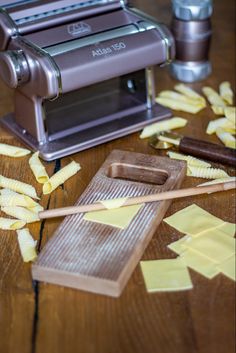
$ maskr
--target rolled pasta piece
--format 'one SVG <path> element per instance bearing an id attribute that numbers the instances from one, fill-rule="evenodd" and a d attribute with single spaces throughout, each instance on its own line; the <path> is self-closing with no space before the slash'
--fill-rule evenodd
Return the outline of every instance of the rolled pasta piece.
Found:
<path id="1" fill-rule="evenodd" d="M 186 85 L 182 83 L 175 85 L 175 90 L 183 94 L 188 97 L 201 102 L 202 102 L 205 106 L 206 102 L 205 98 L 192 89 Z"/>
<path id="2" fill-rule="evenodd" d="M 156 102 L 166 107 L 168 107 L 174 110 L 187 112 L 190 113 L 195 114 L 202 110 L 205 107 L 201 104 L 203 103 L 196 104 L 192 104 L 181 101 L 176 100 L 168 98 L 162 97 L 157 97 L 156 100 Z"/>
<path id="3" fill-rule="evenodd" d="M 75 162 L 76 161 L 73 161 L 60 170 L 50 178 L 48 182 L 46 182 L 43 186 L 43 194 L 49 194 L 53 191 L 60 185 L 62 184 L 68 179 L 77 173 L 81 168 L 80 164 Z"/>
<path id="4" fill-rule="evenodd" d="M 21 220 L 15 219 L 9 219 L 1 217 L 0 218 L 0 229 L 5 230 L 14 230 L 22 228 L 25 226 L 26 222 Z"/>
<path id="5" fill-rule="evenodd" d="M 37 257 L 36 247 L 37 241 L 34 240 L 30 233 L 28 228 L 23 228 L 25 229 L 19 230 L 17 232 L 18 237 L 17 237 L 20 250 L 22 257 L 24 262 L 27 262 L 34 261 Z"/>
<path id="6" fill-rule="evenodd" d="M 226 107 L 224 110 L 225 115 L 227 119 L 235 125 L 236 123 L 236 107 Z"/>
<path id="7" fill-rule="evenodd" d="M 15 192 L 8 189 L 3 189 L 1 190 L 0 191 L 0 206 L 20 206 L 28 208 L 29 207 L 33 207 L 39 205 L 33 199 L 26 195 L 20 194 Z"/>
<path id="8" fill-rule="evenodd" d="M 32 207 L 27 207 L 28 210 L 34 213 L 38 214 L 38 212 L 40 212 L 44 210 L 44 209 L 41 205 L 37 204 L 36 206 Z"/>
<path id="9" fill-rule="evenodd" d="M 187 172 L 187 176 L 202 178 L 210 179 L 214 179 L 225 178 L 229 177 L 229 176 L 224 170 L 216 168 L 204 168 L 200 167 L 188 166 Z"/>
<path id="10" fill-rule="evenodd" d="M 230 83 L 227 81 L 225 81 L 220 84 L 219 89 L 220 95 L 227 104 L 232 105 L 233 103 L 233 96 L 234 94 L 231 87 Z"/>
<path id="11" fill-rule="evenodd" d="M 228 177 L 226 178 L 220 178 L 216 179 L 206 182 L 202 183 L 198 185 L 197 186 L 197 187 L 210 185 L 219 183 L 234 181 L 236 182 L 236 177 Z"/>
<path id="12" fill-rule="evenodd" d="M 173 118 L 165 120 L 146 126 L 143 130 L 140 136 L 141 139 L 147 138 L 159 132 L 170 130 L 182 127 L 186 125 L 187 124 L 187 120 L 180 117 L 173 117 Z"/>
<path id="13" fill-rule="evenodd" d="M 224 131 L 222 128 L 218 128 L 216 131 L 216 134 L 219 139 L 223 142 L 225 146 L 231 148 L 236 149 L 236 141 L 235 137 L 228 132 Z"/>
<path id="14" fill-rule="evenodd" d="M 35 177 L 38 182 L 43 184 L 47 182 L 49 179 L 49 177 L 44 166 L 41 162 L 39 158 L 39 152 L 35 152 L 31 157 L 29 160 L 29 164 L 32 171 Z"/>
<path id="15" fill-rule="evenodd" d="M 37 214 L 25 208 L 16 206 L 14 207 L 2 207 L 1 209 L 4 213 L 8 215 L 24 221 L 27 223 L 32 223 L 40 220 Z"/>
<path id="16" fill-rule="evenodd" d="M 191 97 L 187 96 L 183 94 L 177 93 L 173 91 L 169 90 L 166 90 L 159 93 L 158 97 L 162 97 L 172 99 L 179 101 L 184 102 L 188 104 L 191 104 L 199 106 L 199 104 L 203 106 L 201 107 L 205 107 L 206 106 L 204 98 L 202 99 L 204 100 L 203 102 L 197 99 L 195 99 Z"/>
<path id="17" fill-rule="evenodd" d="M 224 115 L 224 108 L 223 106 L 211 105 L 211 109 L 213 110 L 214 114 L 222 116 Z"/>
<path id="18" fill-rule="evenodd" d="M 204 87 L 203 88 L 202 90 L 211 105 L 216 106 L 225 107 L 226 105 L 222 98 L 220 96 L 215 90 L 210 87 L 206 87 L 208 86 Z"/>
<path id="19" fill-rule="evenodd" d="M 206 133 L 210 135 L 217 132 L 215 131 L 220 127 L 224 129 L 225 130 L 234 130 L 234 125 L 226 118 L 221 118 L 219 119 L 213 120 L 209 122 L 206 132 Z"/>
<path id="20" fill-rule="evenodd" d="M 31 151 L 27 149 L 15 146 L 10 145 L 8 144 L 0 143 L 0 155 L 3 155 L 17 158 L 20 157 L 27 155 L 31 153 Z"/>
<path id="21" fill-rule="evenodd" d="M 0 187 L 10 189 L 14 191 L 21 193 L 19 194 L 24 194 L 29 196 L 35 199 L 39 199 L 36 193 L 36 191 L 34 187 L 33 186 L 23 182 L 13 179 L 5 177 L 1 175 L 0 176 Z"/>
<path id="22" fill-rule="evenodd" d="M 167 154 L 171 159 L 182 160 L 187 162 L 187 165 L 200 167 L 207 168 L 211 167 L 211 164 L 207 162 L 201 160 L 197 158 L 193 157 L 189 155 L 185 155 L 178 153 L 170 151 L 168 151 Z"/>

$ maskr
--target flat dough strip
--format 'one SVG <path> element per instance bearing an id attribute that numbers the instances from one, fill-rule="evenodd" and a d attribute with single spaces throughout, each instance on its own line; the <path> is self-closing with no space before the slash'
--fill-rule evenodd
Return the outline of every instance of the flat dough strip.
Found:
<path id="1" fill-rule="evenodd" d="M 193 204 L 177 212 L 173 215 L 164 219 L 164 223 L 165 222 L 179 231 L 185 234 L 191 235 L 191 236 L 195 237 L 211 229 L 216 229 L 214 228 L 220 227 L 225 230 L 225 234 L 230 233 L 229 235 L 232 236 L 232 228 L 230 225 L 230 231 L 228 228 L 228 224 L 232 225 L 218 218 L 201 208 L 195 204 Z"/>
<path id="2" fill-rule="evenodd" d="M 115 209 L 119 208 L 123 205 L 124 205 L 128 198 L 128 197 L 124 198 L 120 198 L 107 200 L 103 200 L 99 201 L 102 205 L 108 209 Z"/>
<path id="3" fill-rule="evenodd" d="M 185 235 L 185 236 L 179 239 L 178 240 L 167 245 L 168 248 L 174 252 L 179 255 L 183 253 L 185 251 L 185 247 L 184 249 L 183 244 L 186 244 L 184 243 L 191 239 L 192 238 L 188 235 Z"/>
<path id="4" fill-rule="evenodd" d="M 204 104 L 206 104 L 206 102 L 205 98 L 189 87 L 186 85 L 181 83 L 174 86 L 175 90 L 183 94 L 188 97 L 201 102 Z"/>
<path id="5" fill-rule="evenodd" d="M 216 276 L 220 272 L 215 262 L 212 261 L 208 258 L 193 251 L 189 250 L 188 250 L 181 253 L 181 258 L 188 267 L 199 273 L 205 277 L 209 279 L 211 279 Z"/>
<path id="6" fill-rule="evenodd" d="M 216 229 L 212 229 L 214 230 L 209 230 L 201 236 L 196 237 L 192 239 L 186 243 L 184 245 L 186 249 L 190 249 L 207 257 L 212 261 L 215 261 L 216 263 L 220 263 L 226 260 L 230 257 L 235 253 L 235 238 L 227 236 Z"/>
<path id="7" fill-rule="evenodd" d="M 30 150 L 23 148 L 6 144 L 0 143 L 0 155 L 6 155 L 4 156 L 14 157 L 16 158 L 24 156 L 30 154 L 31 152 Z"/>
<path id="8" fill-rule="evenodd" d="M 174 100 L 169 98 L 161 97 L 157 97 L 156 100 L 156 102 L 166 107 L 170 108 L 174 110 L 187 112 L 190 113 L 195 114 L 202 110 L 205 106 L 200 102 L 199 104 L 194 104 L 186 103 L 182 101 Z"/>
<path id="9" fill-rule="evenodd" d="M 227 104 L 232 105 L 233 103 L 233 98 L 234 94 L 231 87 L 230 82 L 226 81 L 225 81 L 220 84 L 219 89 L 220 95 Z"/>
<path id="10" fill-rule="evenodd" d="M 129 206 L 113 209 L 105 210 L 90 212 L 86 213 L 83 218 L 85 221 L 89 221 L 98 223 L 106 225 L 108 225 L 122 229 L 124 229 L 129 226 L 129 225 L 133 219 L 139 211 L 143 206 L 145 204 L 141 204 L 139 205 L 135 205 Z"/>
<path id="11" fill-rule="evenodd" d="M 225 261 L 219 264 L 217 267 L 219 270 L 221 272 L 226 276 L 231 279 L 235 281 L 236 281 L 236 267 L 235 258 L 235 254 L 229 258 Z"/>
<path id="12" fill-rule="evenodd" d="M 193 287 L 192 283 L 187 267 L 180 257 L 176 259 L 159 260 L 147 261 L 141 261 L 140 263 L 146 287 L 148 292 L 171 291 L 176 291 L 192 289 Z"/>

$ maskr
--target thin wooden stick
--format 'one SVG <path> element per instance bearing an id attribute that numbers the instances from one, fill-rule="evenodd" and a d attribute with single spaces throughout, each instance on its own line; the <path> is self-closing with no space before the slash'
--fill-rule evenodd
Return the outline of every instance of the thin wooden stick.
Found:
<path id="1" fill-rule="evenodd" d="M 232 189 L 236 189 L 236 184 L 234 180 L 229 182 L 223 182 L 211 185 L 205 185 L 207 186 L 189 188 L 185 189 L 173 190 L 165 192 L 149 195 L 134 197 L 127 198 L 125 202 L 121 207 L 133 205 L 171 199 L 181 198 L 189 196 L 198 195 L 208 193 L 218 192 Z M 98 202 L 97 203 L 85 205 L 74 206 L 55 209 L 43 211 L 39 212 L 39 218 L 44 219 L 58 217 L 80 213 L 90 212 L 94 211 L 103 210 L 107 209 L 102 203 Z"/>

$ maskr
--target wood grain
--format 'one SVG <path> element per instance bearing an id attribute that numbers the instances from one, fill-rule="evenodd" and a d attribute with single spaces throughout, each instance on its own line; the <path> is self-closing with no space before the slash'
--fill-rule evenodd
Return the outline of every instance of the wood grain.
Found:
<path id="1" fill-rule="evenodd" d="M 194 289 L 188 292 L 147 294 L 139 266 L 138 265 L 119 300 L 49 284 L 31 285 L 30 266 L 23 264 L 16 246 L 14 234 L 0 231 L 0 351 L 6 353 L 20 352 L 25 353 L 36 352 L 65 353 L 174 353 L 235 353 L 235 287 L 233 282 L 221 275 L 210 281 L 191 270 Z M 42 202 L 45 207 L 51 208 L 67 206 L 75 203 L 110 152 L 114 149 L 119 149 L 157 155 L 165 155 L 164 151 L 157 152 L 147 145 L 147 140 L 140 140 L 137 133 L 61 160 L 61 166 L 66 165 L 72 158 L 83 165 L 81 172 L 50 196 L 43 197 Z M 202 86 L 208 85 L 216 89 L 221 81 L 228 80 L 235 87 L 235 2 L 231 0 L 226 1 L 215 0 L 212 21 L 214 31 L 210 57 L 213 65 L 213 74 L 203 82 L 190 85 L 200 92 Z M 231 191 L 215 195 L 195 197 L 191 199 L 177 200 L 173 202 L 166 215 L 170 215 L 194 202 L 218 217 L 230 222 L 235 221 L 235 194 Z M 142 260 L 176 257 L 167 247 L 167 244 L 179 238 L 181 234 L 162 222 L 158 228 L 144 254 Z M 180 114 L 189 121 L 186 127 L 178 131 L 183 135 L 190 136 L 220 144 L 215 135 L 206 135 L 205 131 L 209 121 L 216 118 L 211 109 L 206 108 L 196 116 L 185 113 Z M 133 4 L 164 22 L 170 23 L 170 1 L 162 0 L 134 0 Z M 13 162 L 9 158 L 0 156 L 0 173 L 5 173 L 10 177 L 18 176 L 22 180 L 34 182 L 30 175 L 25 159 Z M 29 226 L 36 240 L 40 240 L 40 247 L 44 246 L 61 222 L 55 219 Z M 156 68 L 156 92 L 166 89 L 172 89 L 176 81 L 169 76 L 167 68 Z M 0 114 L 6 114 L 12 107 L 12 92 L 0 82 Z M 0 128 L 0 141 L 21 144 L 16 139 Z M 186 178 L 182 187 L 194 186 L 204 180 L 192 178 Z M 49 174 L 60 167 L 60 162 L 46 164 Z M 224 167 L 228 174 L 233 175 L 234 168 Z M 214 166 L 223 167 L 220 163 Z"/>

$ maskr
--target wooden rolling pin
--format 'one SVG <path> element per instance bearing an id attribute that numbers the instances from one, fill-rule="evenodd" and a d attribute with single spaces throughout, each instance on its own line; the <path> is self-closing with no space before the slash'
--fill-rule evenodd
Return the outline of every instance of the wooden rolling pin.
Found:
<path id="1" fill-rule="evenodd" d="M 198 187 L 183 189 L 169 191 L 150 195 L 146 195 L 137 197 L 128 197 L 127 199 L 121 207 L 139 204 L 159 201 L 164 200 L 180 198 L 208 193 L 218 192 L 227 190 L 236 189 L 236 181 L 228 181 L 230 182 L 219 183 Z M 39 218 L 44 219 L 58 217 L 80 213 L 103 210 L 107 209 L 102 203 L 98 202 L 97 203 L 85 205 L 73 206 L 55 209 L 48 210 L 39 212 Z"/>

